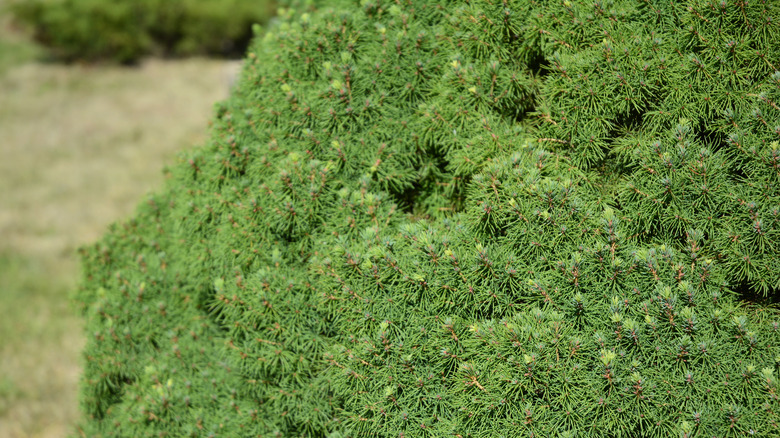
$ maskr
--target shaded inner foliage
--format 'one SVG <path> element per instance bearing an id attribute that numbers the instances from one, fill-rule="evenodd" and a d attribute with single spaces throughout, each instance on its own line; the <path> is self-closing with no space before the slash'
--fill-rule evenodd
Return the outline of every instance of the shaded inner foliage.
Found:
<path id="1" fill-rule="evenodd" d="M 777 366 L 780 316 L 772 303 L 743 300 L 750 295 L 774 300 L 780 288 L 778 233 L 780 229 L 780 95 L 778 7 L 771 2 L 535 1 L 366 1 L 329 2 L 322 7 L 296 2 L 249 52 L 238 88 L 217 110 L 210 144 L 185 153 L 164 190 L 148 198 L 131 221 L 114 226 L 100 243 L 84 250 L 84 279 L 81 297 L 90 335 L 83 389 L 84 433 L 91 436 L 527 436 L 777 436 L 778 428 Z"/>

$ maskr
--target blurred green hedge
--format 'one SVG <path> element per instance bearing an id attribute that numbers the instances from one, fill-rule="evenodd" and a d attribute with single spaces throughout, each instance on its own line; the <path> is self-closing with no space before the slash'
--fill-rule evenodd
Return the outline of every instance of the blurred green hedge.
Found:
<path id="1" fill-rule="evenodd" d="M 273 14 L 276 3 L 272 0 L 29 0 L 12 4 L 12 10 L 18 21 L 32 27 L 35 40 L 47 47 L 54 58 L 65 61 L 86 61 L 111 60 L 122 63 L 132 63 L 146 55 L 179 56 L 203 55 L 242 56 L 252 36 L 252 24 L 266 22 Z"/>

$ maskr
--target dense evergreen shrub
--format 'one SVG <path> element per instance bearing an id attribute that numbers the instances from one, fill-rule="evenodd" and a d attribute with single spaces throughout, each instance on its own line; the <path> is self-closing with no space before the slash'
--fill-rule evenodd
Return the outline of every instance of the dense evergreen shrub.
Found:
<path id="1" fill-rule="evenodd" d="M 13 4 L 13 11 L 18 19 L 32 27 L 35 39 L 49 48 L 53 57 L 67 61 L 84 60 L 90 61 L 106 59 L 124 63 L 137 61 L 140 57 L 152 54 L 171 56 L 206 55 L 242 56 L 252 36 L 252 24 L 264 23 L 271 17 L 274 6 L 271 0 L 246 1 L 240 0 L 25 0 Z"/>
<path id="2" fill-rule="evenodd" d="M 114 226 L 101 242 L 84 250 L 85 274 L 80 298 L 88 323 L 82 429 L 86 436 L 497 437 L 501 436 L 686 437 L 778 436 L 780 338 L 778 236 L 780 229 L 780 34 L 777 4 L 769 1 L 469 1 L 363 0 L 289 9 L 248 54 L 239 86 L 227 102 L 218 105 L 210 144 L 186 153 L 161 192 L 148 198 L 131 221 Z"/>

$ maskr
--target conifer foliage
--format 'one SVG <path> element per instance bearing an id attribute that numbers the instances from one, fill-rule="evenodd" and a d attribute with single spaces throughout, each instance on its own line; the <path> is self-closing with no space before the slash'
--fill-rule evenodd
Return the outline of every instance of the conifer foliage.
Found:
<path id="1" fill-rule="evenodd" d="M 297 437 L 445 437 L 554 436 L 577 437 L 686 437 L 779 436 L 777 367 L 780 360 L 780 314 L 771 303 L 780 293 L 780 9 L 772 1 L 509 1 L 346 0 L 318 6 L 296 1 L 249 51 L 240 83 L 229 100 L 218 105 L 211 142 L 184 154 L 163 191 L 148 198 L 131 221 L 113 226 L 101 242 L 84 250 L 84 279 L 80 297 L 90 334 L 82 394 L 85 417 L 80 428 L 86 436 Z"/>

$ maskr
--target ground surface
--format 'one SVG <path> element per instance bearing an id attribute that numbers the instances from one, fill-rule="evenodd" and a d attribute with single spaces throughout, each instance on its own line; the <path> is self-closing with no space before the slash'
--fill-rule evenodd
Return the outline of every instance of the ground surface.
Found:
<path id="1" fill-rule="evenodd" d="M 205 141 L 214 102 L 225 98 L 238 63 L 198 59 L 175 61 L 150 60 L 135 68 L 52 64 L 41 60 L 41 52 L 10 24 L 2 8 L 7 1 L 0 0 L 0 437 L 60 437 L 70 434 L 78 417 L 77 391 L 84 335 L 81 322 L 69 299 L 80 277 L 76 249 L 97 239 L 110 223 L 128 217 L 147 192 L 161 186 L 164 177 L 162 168 L 175 162 L 177 151 Z"/>

